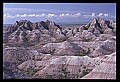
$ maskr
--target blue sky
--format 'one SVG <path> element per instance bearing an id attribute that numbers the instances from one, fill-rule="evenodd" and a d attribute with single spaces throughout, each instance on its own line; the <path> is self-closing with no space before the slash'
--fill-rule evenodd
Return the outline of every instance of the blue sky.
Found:
<path id="1" fill-rule="evenodd" d="M 17 20 L 29 20 L 33 22 L 44 21 L 46 21 L 48 19 L 52 21 L 59 22 L 84 22 L 92 20 L 96 17 L 100 17 L 107 20 L 116 20 L 116 4 L 114 3 L 4 3 L 3 6 L 3 23 L 5 24 L 9 24 L 13 23 Z"/>

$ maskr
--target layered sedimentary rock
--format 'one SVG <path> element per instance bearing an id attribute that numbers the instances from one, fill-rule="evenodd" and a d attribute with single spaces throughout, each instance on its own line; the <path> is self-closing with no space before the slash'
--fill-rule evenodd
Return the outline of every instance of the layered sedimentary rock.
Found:
<path id="1" fill-rule="evenodd" d="M 104 33 L 109 34 L 105 32 L 107 29 L 111 29 L 108 31 L 111 32 L 110 35 L 111 33 L 115 34 L 112 32 L 113 31 L 111 30 L 116 28 L 115 23 L 116 22 L 110 21 L 106 21 L 102 19 L 101 20 L 98 16 L 98 18 L 96 18 L 92 21 L 88 23 L 85 27 L 87 29 L 89 30 L 87 31 L 90 31 L 96 35 L 96 36 L 100 36 L 99 35 Z"/>
<path id="2" fill-rule="evenodd" d="M 96 37 L 93 33 L 89 32 L 86 30 L 82 31 L 84 32 L 78 32 L 72 37 L 68 38 L 68 40 L 73 41 L 83 41 L 84 42 L 93 41 L 97 38 Z"/>
<path id="3" fill-rule="evenodd" d="M 108 59 L 108 60 L 105 61 L 98 66 L 94 68 L 91 72 L 82 78 L 83 79 L 116 79 L 116 53 L 114 53 L 110 55 Z"/>
<path id="4" fill-rule="evenodd" d="M 6 31 L 4 31 L 3 38 L 3 61 L 6 62 L 11 63 L 14 65 L 10 66 L 5 65 L 3 66 L 4 70 L 3 74 L 4 78 L 22 78 L 24 77 L 25 79 L 30 78 L 51 79 L 104 79 L 116 79 L 116 54 L 115 56 L 116 48 L 116 24 L 114 21 L 110 20 L 111 21 L 100 19 L 102 18 L 95 18 L 95 19 L 87 24 L 76 28 L 63 28 L 58 25 L 54 22 L 48 20 L 44 22 L 44 21 L 32 23 L 32 22 L 28 20 L 24 20 L 16 21 L 13 25 L 8 27 Z"/>
<path id="5" fill-rule="evenodd" d="M 106 42 L 105 40 L 103 45 L 102 43 L 102 45 L 97 47 L 89 56 L 94 57 L 102 56 L 105 55 L 109 55 L 115 52 L 116 48 L 115 45 L 116 47 L 116 43 L 113 41 L 106 40 Z"/>
<path id="6" fill-rule="evenodd" d="M 33 23 L 28 20 L 19 20 L 21 21 L 16 21 L 16 23 L 12 26 L 8 28 L 6 33 L 4 33 L 4 42 L 6 42 L 10 43 L 14 46 L 17 46 L 17 43 L 20 47 L 20 45 L 29 44 L 25 46 L 28 46 L 35 45 L 40 42 L 44 44 L 47 43 L 57 41 L 57 42 L 62 41 L 64 41 L 66 38 L 64 34 L 62 32 L 60 26 L 51 21 L 48 21 L 48 19 L 45 23 L 44 21 Z M 45 42 L 46 41 L 48 42 Z"/>
<path id="7" fill-rule="evenodd" d="M 51 54 L 52 52 L 52 55 L 62 56 L 65 55 L 69 55 L 67 56 L 74 55 L 80 55 L 78 56 L 83 55 L 84 55 L 85 50 L 78 46 L 77 44 L 68 42 L 69 41 L 63 41 L 65 42 L 57 43 L 49 43 L 45 45 L 41 48 L 41 52 L 47 53 Z"/>
<path id="8" fill-rule="evenodd" d="M 37 72 L 33 74 L 33 78 L 46 78 L 53 79 L 51 78 L 60 79 L 67 79 L 80 78 L 92 71 L 92 69 L 93 69 L 109 58 L 108 56 L 99 57 L 95 58 L 91 58 L 86 56 L 79 57 L 81 56 L 50 56 L 49 54 L 49 59 L 48 57 L 46 61 L 44 60 L 38 61 L 34 60 L 30 60 L 26 61 L 18 66 L 19 69 L 27 70 L 32 69 L 36 71 Z M 48 56 L 47 54 L 46 56 Z"/>

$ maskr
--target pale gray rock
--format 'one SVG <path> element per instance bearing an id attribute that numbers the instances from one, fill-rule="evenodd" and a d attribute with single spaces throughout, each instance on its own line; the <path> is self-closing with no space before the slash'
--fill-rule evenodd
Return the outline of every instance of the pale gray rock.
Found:
<path id="1" fill-rule="evenodd" d="M 104 34 L 108 34 L 115 35 L 115 34 L 112 29 L 108 28 L 104 30 Z"/>
<path id="2" fill-rule="evenodd" d="M 53 40 L 54 39 L 54 41 L 56 40 L 56 39 L 60 40 L 64 41 L 66 38 L 62 33 L 61 31 L 62 31 L 60 26 L 51 21 L 47 20 L 45 23 L 44 21 L 33 23 L 28 20 L 19 20 L 21 21 L 16 21 L 14 25 L 9 28 L 8 29 L 7 33 L 5 33 L 3 37 L 5 38 L 3 38 L 5 43 L 6 42 L 7 42 L 13 46 L 22 46 L 24 45 L 29 46 L 33 46 L 39 44 L 39 42 L 43 44 L 51 42 L 53 42 Z M 59 36 L 59 37 L 56 36 L 60 35 Z M 54 38 L 57 38 L 55 39 Z"/>
<path id="3" fill-rule="evenodd" d="M 53 54 L 55 50 L 56 50 L 59 45 L 60 47 L 60 44 L 58 43 L 48 43 L 44 45 L 40 50 L 40 52 L 44 53 Z"/>
<path id="4" fill-rule="evenodd" d="M 44 44 L 43 45 L 47 43 L 55 42 L 57 40 L 55 38 L 50 36 L 50 35 L 43 34 L 41 35 L 40 36 L 40 44 Z"/>
<path id="5" fill-rule="evenodd" d="M 109 59 L 105 61 L 93 69 L 89 74 L 85 75 L 82 79 L 116 79 L 116 53 L 112 53 L 109 58 Z"/>
<path id="6" fill-rule="evenodd" d="M 109 55 L 115 52 L 116 48 L 116 44 L 115 41 L 106 40 L 105 42 L 104 40 L 104 44 L 100 46 L 99 46 L 88 56 L 95 57 L 107 55 Z"/>
<path id="7" fill-rule="evenodd" d="M 86 55 L 84 54 L 85 50 L 84 50 L 76 44 L 74 43 L 72 43 L 65 41 L 61 43 L 60 42 L 60 47 L 59 45 L 55 51 L 54 50 L 54 55 L 62 56 L 61 55 L 63 56 L 66 55 L 70 56 L 68 55 L 72 56 L 70 55 L 77 55 L 75 56 L 79 55 L 77 56 Z"/>
<path id="8" fill-rule="evenodd" d="M 97 66 L 101 64 L 103 61 L 102 61 L 104 57 L 102 58 L 103 57 L 99 58 L 91 58 L 86 56 L 82 57 L 76 56 L 61 56 L 59 57 L 54 59 L 48 64 L 50 65 L 48 65 L 41 70 L 37 71 L 34 75 L 33 78 L 37 78 L 50 79 L 54 79 L 52 78 L 57 79 L 75 79 L 75 78 L 77 79 L 82 77 L 87 74 L 93 69 Z"/>
<path id="9" fill-rule="evenodd" d="M 68 40 L 73 41 L 81 41 L 86 42 L 93 41 L 97 38 L 96 37 L 93 33 L 89 32 L 86 30 L 82 31 L 84 32 L 77 32 L 75 35 L 75 36 L 68 38 Z"/>
<path id="10" fill-rule="evenodd" d="M 99 37 L 97 37 L 96 41 L 104 41 L 109 39 L 113 36 L 110 34 L 100 34 Z"/>
<path id="11" fill-rule="evenodd" d="M 68 32 L 66 34 L 67 37 L 75 36 L 73 34 L 73 30 L 71 29 L 72 30 L 68 30 Z"/>

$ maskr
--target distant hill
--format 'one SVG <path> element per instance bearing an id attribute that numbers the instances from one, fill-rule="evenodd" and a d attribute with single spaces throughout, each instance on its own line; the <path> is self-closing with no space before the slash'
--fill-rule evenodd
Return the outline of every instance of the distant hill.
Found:
<path id="1" fill-rule="evenodd" d="M 12 24 L 3 24 L 3 28 L 14 25 Z"/>
<path id="2" fill-rule="evenodd" d="M 61 25 L 85 25 L 89 22 L 59 22 L 56 24 Z"/>
<path id="3" fill-rule="evenodd" d="M 85 25 L 89 22 L 58 22 L 57 24 L 61 26 L 70 26 L 77 25 L 82 26 L 80 25 Z M 12 26 L 12 24 L 3 24 L 3 28 L 5 28 L 9 26 Z"/>

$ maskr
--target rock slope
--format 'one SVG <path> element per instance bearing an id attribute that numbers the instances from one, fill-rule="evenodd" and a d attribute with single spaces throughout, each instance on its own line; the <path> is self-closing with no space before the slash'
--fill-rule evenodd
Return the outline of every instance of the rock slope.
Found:
<path id="1" fill-rule="evenodd" d="M 83 79 L 93 79 L 91 78 L 96 79 L 116 79 L 116 53 L 115 53 L 111 54 L 111 55 L 108 60 L 105 61 L 98 66 L 94 68 L 91 72 L 82 78 Z"/>

